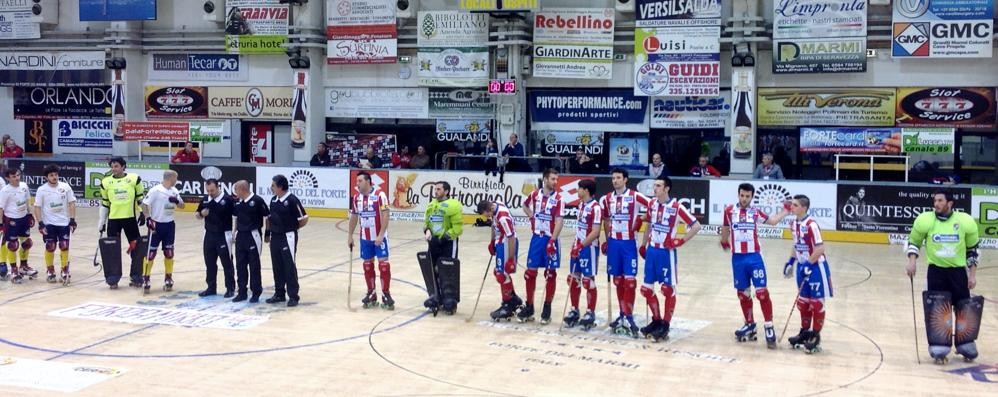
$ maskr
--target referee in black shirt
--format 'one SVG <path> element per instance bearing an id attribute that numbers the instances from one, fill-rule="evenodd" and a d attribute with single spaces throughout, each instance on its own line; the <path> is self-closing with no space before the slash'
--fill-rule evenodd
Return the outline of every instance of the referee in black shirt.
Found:
<path id="1" fill-rule="evenodd" d="M 298 278 L 295 260 L 298 237 L 298 229 L 305 226 L 308 220 L 308 216 L 298 198 L 293 194 L 289 192 L 289 183 L 285 176 L 278 174 L 272 178 L 272 184 L 271 189 L 273 196 L 270 202 L 270 214 L 266 222 L 265 241 L 270 244 L 270 250 L 275 286 L 275 294 L 265 302 L 273 304 L 285 301 L 285 292 L 287 295 L 287 307 L 297 306 L 300 300 Z"/>
<path id="2" fill-rule="evenodd" d="M 224 276 L 225 298 L 234 297 L 235 285 L 234 268 L 231 256 L 230 249 L 233 239 L 233 222 L 232 222 L 234 202 L 233 198 L 225 196 L 220 190 L 217 179 L 207 179 L 205 185 L 207 194 L 199 204 L 195 213 L 196 218 L 204 221 L 205 233 L 203 239 L 203 251 L 206 268 L 206 278 L 207 288 L 197 295 L 204 297 L 215 295 L 217 291 L 216 285 L 217 275 L 217 260 L 221 260 Z"/>
<path id="3" fill-rule="evenodd" d="M 262 290 L 260 258 L 262 250 L 262 240 L 261 231 L 265 217 L 269 215 L 266 201 L 250 191 L 249 182 L 240 179 L 234 186 L 235 195 L 240 199 L 234 204 L 233 212 L 236 219 L 236 232 L 235 236 L 236 248 L 236 264 L 238 292 L 232 302 L 239 302 L 247 300 L 247 281 L 253 296 L 249 299 L 250 303 L 257 303 Z"/>

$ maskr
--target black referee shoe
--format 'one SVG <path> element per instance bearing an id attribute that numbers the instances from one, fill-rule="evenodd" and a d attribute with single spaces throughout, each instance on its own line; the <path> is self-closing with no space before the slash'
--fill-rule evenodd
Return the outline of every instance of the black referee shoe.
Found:
<path id="1" fill-rule="evenodd" d="M 290 298 L 287 302 L 287 307 L 293 307 L 298 306 L 300 298 Z"/>
<path id="2" fill-rule="evenodd" d="M 265 300 L 266 303 L 271 304 L 277 303 L 284 302 L 286 301 L 286 297 L 282 296 L 275 295 Z"/>
<path id="3" fill-rule="evenodd" d="M 215 290 L 211 289 L 206 289 L 198 294 L 199 297 L 206 297 L 216 295 L 217 293 Z"/>
<path id="4" fill-rule="evenodd" d="M 232 302 L 238 303 L 239 302 L 246 301 L 247 299 L 247 295 L 243 293 L 239 293 L 233 300 L 232 298 Z"/>

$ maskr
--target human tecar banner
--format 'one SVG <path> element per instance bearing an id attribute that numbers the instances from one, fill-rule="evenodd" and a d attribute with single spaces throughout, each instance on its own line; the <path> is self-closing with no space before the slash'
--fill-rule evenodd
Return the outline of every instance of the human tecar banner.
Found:
<path id="1" fill-rule="evenodd" d="M 867 17 L 866 0 L 779 0 L 774 3 L 773 42 L 773 73 L 826 73 L 865 72 L 867 61 L 866 53 Z"/>
<path id="2" fill-rule="evenodd" d="M 720 78 L 720 32 L 721 0 L 678 1 L 670 0 L 636 0 L 637 12 L 635 26 L 634 94 L 641 96 L 684 96 L 688 95 L 715 96 L 719 94 Z"/>
<path id="3" fill-rule="evenodd" d="M 248 81 L 248 66 L 244 56 L 233 54 L 210 54 L 188 53 L 181 54 L 166 53 L 162 54 L 150 54 L 147 63 L 147 75 L 149 80 L 188 81 Z"/>
<path id="4" fill-rule="evenodd" d="M 573 78 L 588 79 L 608 79 L 612 78 L 614 21 L 615 11 L 611 8 L 546 8 L 535 13 L 533 43 L 533 77 Z"/>
<path id="5" fill-rule="evenodd" d="M 251 54 L 283 54 L 285 49 L 282 45 L 287 42 L 290 10 L 288 4 L 281 4 L 280 0 L 226 0 L 225 43 L 226 51 L 230 53 Z"/>
<path id="6" fill-rule="evenodd" d="M 903 58 L 914 57 L 929 58 L 990 58 L 992 54 L 994 7 L 994 0 L 895 0 L 893 4 L 892 30 L 893 34 L 892 56 Z"/>
<path id="7" fill-rule="evenodd" d="M 724 128 L 731 114 L 732 98 L 730 90 L 722 90 L 719 96 L 715 97 L 688 96 L 682 97 L 656 97 L 652 99 L 650 128 L 677 129 Z"/>
<path id="8" fill-rule="evenodd" d="M 889 233 L 909 233 L 915 218 L 923 212 L 933 211 L 932 193 L 939 188 L 934 186 L 870 184 L 850 185 L 841 184 L 837 187 L 838 215 L 837 230 L 844 230 Z M 953 210 L 971 214 L 971 190 L 967 188 L 949 188 L 955 198 Z"/>
<path id="9" fill-rule="evenodd" d="M 758 126 L 853 126 L 893 127 L 896 92 L 894 88 L 759 88 L 758 93 Z"/>
<path id="10" fill-rule="evenodd" d="M 105 67 L 105 51 L 5 51 L 0 53 L 0 86 L 11 86 L 36 87 L 40 86 L 57 87 L 88 86 L 101 86 L 106 85 L 107 73 Z"/>
<path id="11" fill-rule="evenodd" d="M 392 0 L 326 0 L 327 42 L 327 64 L 372 64 L 395 63 L 397 58 L 396 2 Z"/>
<path id="12" fill-rule="evenodd" d="M 895 120 L 898 127 L 921 127 L 925 126 L 946 127 L 981 128 L 994 128 L 996 120 L 996 89 L 991 87 L 934 87 L 930 88 L 909 87 L 898 88 Z"/>
<path id="13" fill-rule="evenodd" d="M 602 90 L 573 90 L 569 91 L 549 90 L 533 90 L 528 93 L 532 128 L 536 130 L 647 132 L 649 123 L 648 118 L 648 98 L 634 95 L 630 90 L 606 89 Z"/>

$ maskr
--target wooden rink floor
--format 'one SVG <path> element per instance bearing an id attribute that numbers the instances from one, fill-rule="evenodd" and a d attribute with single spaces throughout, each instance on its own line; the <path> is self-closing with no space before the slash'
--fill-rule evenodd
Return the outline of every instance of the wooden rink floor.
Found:
<path id="1" fill-rule="evenodd" d="M 824 351 L 812 356 L 789 348 L 784 337 L 777 351 L 766 349 L 757 300 L 754 309 L 761 333 L 757 342 L 736 343 L 732 332 L 743 323 L 731 279 L 730 255 L 720 250 L 716 236 L 700 236 L 679 250 L 678 300 L 671 341 L 660 343 L 610 334 L 606 327 L 606 280 L 602 261 L 599 271 L 598 327 L 588 332 L 558 328 L 566 295 L 567 253 L 560 271 L 552 324 L 507 322 L 493 323 L 487 314 L 499 305 L 498 287 L 489 273 L 475 319 L 466 323 L 487 264 L 489 229 L 467 226 L 460 242 L 462 300 L 456 315 L 432 317 L 421 306 L 426 296 L 414 253 L 425 249 L 420 224 L 393 222 L 389 230 L 395 311 L 358 308 L 365 289 L 360 259 L 353 263 L 353 314 L 346 307 L 349 254 L 346 245 L 346 220 L 313 218 L 301 234 L 298 256 L 302 306 L 233 303 L 219 296 L 202 299 L 195 295 L 205 287 L 201 247 L 202 225 L 189 213 L 179 213 L 174 292 L 162 292 L 162 253 L 156 260 L 151 295 L 127 286 L 127 264 L 120 289 L 109 290 L 99 269 L 90 265 L 96 242 L 96 210 L 81 208 L 72 246 L 72 286 L 45 283 L 40 238 L 35 229 L 31 263 L 42 277 L 19 285 L 0 283 L 0 374 L 4 358 L 119 369 L 121 373 L 73 393 L 88 396 L 139 394 L 146 396 L 223 395 L 296 396 L 327 395 L 444 396 L 535 395 L 794 395 L 998 395 L 998 377 L 998 266 L 991 251 L 984 252 L 975 293 L 987 297 L 976 363 L 966 363 L 952 356 L 947 366 L 932 365 L 926 350 L 921 301 L 916 304 L 921 365 L 916 364 L 909 281 L 903 272 L 904 257 L 900 247 L 839 243 L 827 243 L 835 296 L 827 305 L 827 319 L 822 335 Z M 88 303 L 196 310 L 266 317 L 264 321 L 249 329 L 206 328 L 59 317 L 50 313 Z M 764 240 L 763 255 L 767 262 L 778 336 L 794 301 L 796 286 L 780 274 L 790 248 L 790 241 Z M 47 395 L 59 392 L 6 385 L 0 379 L 0 395 Z M 268 250 L 263 259 L 264 299 L 274 293 Z M 644 299 L 638 294 L 634 309 L 640 327 L 646 323 Z M 918 298 L 924 286 L 925 265 L 921 261 L 914 289 Z M 523 296 L 522 260 L 514 281 L 518 295 Z M 797 334 L 800 319 L 795 311 L 786 336 Z M 544 283 L 539 280 L 536 307 L 539 315 Z M 565 231 L 561 246 L 568 246 L 572 233 Z M 527 252 L 524 238 L 519 254 Z M 529 239 L 526 227 L 517 230 Z"/>

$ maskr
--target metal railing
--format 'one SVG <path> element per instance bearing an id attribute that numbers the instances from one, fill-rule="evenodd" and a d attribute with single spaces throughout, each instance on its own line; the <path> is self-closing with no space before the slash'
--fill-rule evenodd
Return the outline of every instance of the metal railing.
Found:
<path id="1" fill-rule="evenodd" d="M 835 171 L 836 181 L 840 180 L 840 158 L 846 157 L 847 158 L 869 158 L 869 181 L 874 181 L 874 172 L 876 169 L 875 159 L 879 158 L 898 159 L 904 159 L 904 170 L 888 169 L 888 171 L 904 171 L 905 182 L 908 182 L 909 178 L 909 156 L 903 155 L 864 155 L 842 154 L 835 154 Z"/>
<path id="2" fill-rule="evenodd" d="M 507 156 L 485 155 L 471 155 L 456 153 L 436 153 L 434 164 L 436 170 L 456 170 L 455 165 L 462 160 L 469 162 L 476 159 L 480 160 L 483 166 L 490 160 L 496 160 L 496 167 L 498 171 L 503 172 L 508 164 L 510 159 L 519 159 L 529 163 L 530 160 L 547 161 L 553 161 L 557 163 L 556 169 L 563 173 L 568 172 L 564 158 L 552 156 Z M 474 168 L 469 165 L 469 168 Z"/>

